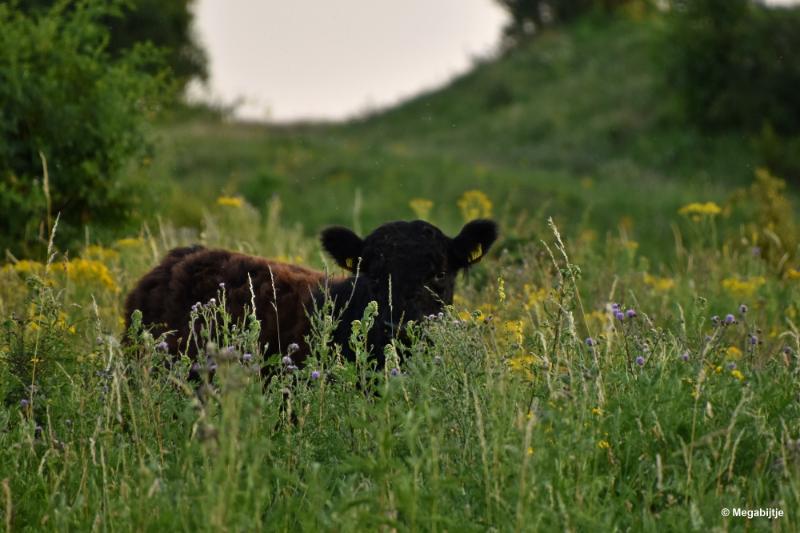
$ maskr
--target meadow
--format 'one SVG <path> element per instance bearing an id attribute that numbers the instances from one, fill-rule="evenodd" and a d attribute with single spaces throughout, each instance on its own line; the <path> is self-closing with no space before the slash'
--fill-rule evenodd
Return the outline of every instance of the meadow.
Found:
<path id="1" fill-rule="evenodd" d="M 797 247 L 800 234 L 791 192 L 780 178 L 755 165 L 751 146 L 735 137 L 706 137 L 672 124 L 646 53 L 647 31 L 623 21 L 599 34 L 582 26 L 545 36 L 538 45 L 485 65 L 442 91 L 349 124 L 269 128 L 195 116 L 158 127 L 165 148 L 139 172 L 161 180 L 161 215 L 126 237 L 99 242 L 88 228 L 85 245 L 70 253 L 51 245 L 45 257 L 9 261 L 0 268 L 0 520 L 8 531 L 69 530 L 492 531 L 607 530 L 797 530 L 800 526 L 800 452 L 798 296 L 800 281 Z M 188 358 L 168 367 L 160 339 L 135 326 L 125 332 L 121 303 L 133 283 L 173 246 L 198 242 L 339 272 L 322 255 L 314 233 L 325 224 L 344 223 L 363 232 L 394 218 L 426 218 L 450 233 L 477 216 L 496 218 L 503 234 L 490 255 L 460 279 L 453 307 L 408 328 L 410 343 L 387 348 L 392 364 L 376 372 L 370 366 L 364 339 L 373 317 L 367 311 L 350 338 L 359 360 L 345 364 L 327 341 L 333 321 L 323 308 L 314 317 L 312 363 L 264 385 L 257 370 L 275 356 L 255 343 L 257 324 L 210 320 L 216 305 L 205 301 L 194 317 L 207 323 L 207 363 L 217 369 L 213 383 L 187 384 Z M 722 509 L 777 508 L 784 514 L 778 519 L 724 517 Z M 583 92 L 634 64 L 640 77 L 622 77 L 612 91 Z M 540 90 L 528 101 L 520 88 L 533 84 Z M 603 55 L 587 54 L 601 42 L 609 47 Z"/>

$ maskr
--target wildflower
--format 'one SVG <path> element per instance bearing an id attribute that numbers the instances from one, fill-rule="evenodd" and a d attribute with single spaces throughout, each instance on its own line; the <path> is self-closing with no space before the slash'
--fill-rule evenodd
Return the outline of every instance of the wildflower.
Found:
<path id="1" fill-rule="evenodd" d="M 217 199 L 217 204 L 221 206 L 227 207 L 240 208 L 243 206 L 243 200 L 241 197 L 221 196 Z"/>
<path id="2" fill-rule="evenodd" d="M 761 254 L 761 248 L 757 246 L 755 246 L 751 248 L 751 254 L 755 257 L 759 257 Z"/>
<path id="3" fill-rule="evenodd" d="M 747 305 L 743 304 L 740 304 L 739 309 L 739 311 L 741 315 L 745 315 L 747 313 L 748 309 Z"/>
<path id="4" fill-rule="evenodd" d="M 718 325 L 720 320 L 719 316 L 717 315 L 715 315 L 711 317 L 711 321 L 713 325 Z"/>
<path id="5" fill-rule="evenodd" d="M 588 336 L 585 340 L 586 345 L 590 347 L 591 347 L 595 346 L 595 342 L 593 338 L 589 337 Z"/>
<path id="6" fill-rule="evenodd" d="M 731 372 L 731 376 L 732 376 L 738 380 L 740 381 L 744 380 L 744 376 L 742 372 L 738 370 L 734 370 Z"/>
<path id="7" fill-rule="evenodd" d="M 502 277 L 498 277 L 498 297 L 500 301 L 500 302 L 504 302 L 506 300 L 505 283 L 503 278 Z"/>
<path id="8" fill-rule="evenodd" d="M 440 365 L 443 363 L 443 360 L 441 356 L 438 355 L 434 357 L 433 360 L 435 364 Z"/>
<path id="9" fill-rule="evenodd" d="M 606 440 L 600 440 L 597 444 L 598 448 L 603 449 L 609 449 L 610 447 L 610 443 Z"/>
<path id="10" fill-rule="evenodd" d="M 616 303 L 612 303 L 611 306 L 611 311 L 615 313 L 621 310 L 620 304 Z"/>
<path id="11" fill-rule="evenodd" d="M 399 375 L 400 373 L 399 369 L 395 367 L 396 368 L 392 368 L 390 372 L 391 376 L 395 377 Z"/>
<path id="12" fill-rule="evenodd" d="M 591 411 L 594 415 L 601 416 L 603 415 L 603 410 L 599 407 L 593 407 Z"/>
<path id="13" fill-rule="evenodd" d="M 250 353 L 244 353 L 242 357 L 243 362 L 247 363 L 251 361 L 252 359 L 252 354 Z"/>
<path id="14" fill-rule="evenodd" d="M 422 198 L 414 198 L 409 202 L 409 206 L 414 213 L 418 218 L 423 220 L 427 220 L 431 210 L 433 206 L 433 202 L 431 200 Z"/>
<path id="15" fill-rule="evenodd" d="M 664 277 L 656 277 L 646 273 L 644 275 L 644 283 L 652 288 L 658 292 L 665 292 L 670 290 L 675 287 L 675 282 L 673 279 Z"/>
<path id="16" fill-rule="evenodd" d="M 726 325 L 731 325 L 736 323 L 736 320 L 733 314 L 727 314 L 724 321 Z"/>
<path id="17" fill-rule="evenodd" d="M 320 377 L 320 373 L 318 370 L 314 370 L 311 374 L 311 378 L 314 380 L 318 380 Z"/>
<path id="18" fill-rule="evenodd" d="M 287 350 L 287 355 L 291 355 L 297 352 L 300 348 L 298 344 L 296 343 L 292 343 L 288 345 Z"/>
<path id="19" fill-rule="evenodd" d="M 784 354 L 788 356 L 792 355 L 792 350 L 789 346 L 785 346 L 783 350 Z"/>
<path id="20" fill-rule="evenodd" d="M 736 369 L 736 363 L 732 362 L 731 362 L 726 365 L 727 370 L 732 370 Z"/>
<path id="21" fill-rule="evenodd" d="M 292 361 L 291 357 L 287 356 L 284 356 L 282 359 L 282 364 L 286 366 L 288 366 L 292 365 Z"/>
<path id="22" fill-rule="evenodd" d="M 621 311 L 616 311 L 615 314 L 615 318 L 616 318 L 620 321 L 624 321 L 625 318 L 625 314 Z"/>
<path id="23" fill-rule="evenodd" d="M 750 335 L 749 340 L 749 341 L 751 345 L 755 345 L 758 344 L 758 337 L 755 335 Z"/>
<path id="24" fill-rule="evenodd" d="M 120 248 L 131 248 L 140 246 L 144 244 L 144 240 L 141 238 L 123 238 L 116 241 L 115 245 Z"/>
<path id="25" fill-rule="evenodd" d="M 210 306 L 212 306 L 216 305 L 216 299 L 212 297 L 208 302 Z"/>
<path id="26" fill-rule="evenodd" d="M 635 363 L 639 366 L 641 367 L 644 366 L 645 360 L 642 356 L 638 356 L 635 360 Z"/>
<path id="27" fill-rule="evenodd" d="M 689 352 L 685 352 L 681 355 L 681 359 L 685 362 L 688 361 L 690 357 Z"/>
<path id="28" fill-rule="evenodd" d="M 800 270 L 795 269 L 793 268 L 789 268 L 786 273 L 786 277 L 791 280 L 795 280 L 800 279 Z"/>
<path id="29" fill-rule="evenodd" d="M 486 194 L 478 190 L 470 190 L 463 193 L 457 202 L 457 205 L 465 221 L 469 221 L 480 218 L 490 218 L 492 210 L 492 203 Z"/>
<path id="30" fill-rule="evenodd" d="M 156 350 L 166 352 L 168 349 L 168 343 L 165 341 L 160 341 L 156 346 Z"/>
<path id="31" fill-rule="evenodd" d="M 741 357 L 742 353 L 742 352 L 738 347 L 734 346 L 729 346 L 726 351 L 728 357 L 733 359 L 737 359 Z"/>
<path id="32" fill-rule="evenodd" d="M 224 282 L 220 282 L 219 284 L 219 288 L 222 290 L 224 290 L 225 286 L 225 283 Z"/>
<path id="33" fill-rule="evenodd" d="M 286 367 L 286 371 L 289 373 L 293 373 L 300 369 L 296 366 L 294 365 L 290 365 Z"/>
<path id="34" fill-rule="evenodd" d="M 626 311 L 626 317 L 630 319 L 634 318 L 638 315 L 637 314 L 635 310 L 631 308 Z"/>
<path id="35" fill-rule="evenodd" d="M 766 283 L 766 279 L 762 276 L 751 277 L 753 278 L 742 279 L 733 277 L 724 279 L 722 283 L 723 288 L 730 293 L 736 296 L 750 296 Z"/>
<path id="36" fill-rule="evenodd" d="M 534 449 L 532 447 L 528 447 L 527 450 L 527 455 L 532 456 L 534 452 Z"/>
<path id="37" fill-rule="evenodd" d="M 704 203 L 694 202 L 684 206 L 679 209 L 678 213 L 682 215 L 691 217 L 693 221 L 698 221 L 703 216 L 713 217 L 721 213 L 722 209 L 714 202 L 706 202 Z"/>
<path id="38" fill-rule="evenodd" d="M 19 404 L 21 409 L 25 410 L 26 409 L 29 407 L 29 400 L 24 398 L 20 400 Z"/>

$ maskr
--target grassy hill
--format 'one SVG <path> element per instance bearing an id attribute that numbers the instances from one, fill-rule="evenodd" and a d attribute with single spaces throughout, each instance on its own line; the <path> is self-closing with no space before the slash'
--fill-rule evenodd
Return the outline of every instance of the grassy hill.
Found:
<path id="1" fill-rule="evenodd" d="M 501 219 L 508 223 L 524 212 L 540 224 L 550 215 L 569 233 L 576 222 L 592 224 L 600 233 L 616 230 L 622 218 L 635 221 L 636 238 L 646 244 L 671 239 L 669 224 L 679 207 L 691 201 L 724 199 L 732 189 L 752 179 L 756 159 L 748 141 L 734 136 L 707 137 L 683 125 L 667 81 L 663 79 L 655 44 L 660 37 L 659 23 L 620 20 L 584 23 L 565 30 L 553 30 L 499 58 L 477 64 L 474 70 L 443 88 L 418 97 L 395 108 L 342 125 L 271 126 L 190 120 L 162 128 L 162 152 L 156 163 L 155 174 L 170 178 L 169 211 L 179 224 L 196 224 L 203 208 L 221 194 L 240 194 L 260 209 L 272 195 L 280 195 L 286 221 L 302 223 L 309 233 L 329 223 L 355 223 L 367 229 L 388 219 L 412 217 L 407 201 L 418 196 L 435 201 L 431 219 L 452 230 L 461 221 L 455 203 L 464 190 L 477 188 L 489 194 Z"/>

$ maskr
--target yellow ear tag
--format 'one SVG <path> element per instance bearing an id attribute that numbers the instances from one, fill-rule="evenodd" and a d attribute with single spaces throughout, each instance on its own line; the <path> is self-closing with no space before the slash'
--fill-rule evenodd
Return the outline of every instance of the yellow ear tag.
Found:
<path id="1" fill-rule="evenodd" d="M 477 246 L 470 252 L 469 257 L 469 262 L 471 263 L 475 262 L 481 258 L 483 254 L 482 246 L 481 244 L 477 244 Z"/>
<path id="2" fill-rule="evenodd" d="M 345 261 L 346 268 L 352 270 L 354 262 L 352 258 L 347 258 Z"/>

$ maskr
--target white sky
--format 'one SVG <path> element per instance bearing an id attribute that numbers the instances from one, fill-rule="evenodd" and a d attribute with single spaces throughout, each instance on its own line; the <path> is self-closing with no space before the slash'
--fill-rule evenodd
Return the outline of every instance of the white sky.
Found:
<path id="1" fill-rule="evenodd" d="M 373 107 L 390 105 L 421 90 L 441 84 L 454 75 L 469 68 L 473 56 L 489 53 L 497 43 L 506 16 L 492 0 L 196 0 L 197 31 L 210 56 L 210 90 L 212 97 L 228 103 L 241 96 L 246 100 L 238 115 L 250 118 L 282 121 L 306 118 L 341 119 Z"/>
<path id="2" fill-rule="evenodd" d="M 243 98 L 238 115 L 244 118 L 284 121 L 303 119 L 342 119 L 371 108 L 388 106 L 423 90 L 437 86 L 470 67 L 473 58 L 491 53 L 496 47 L 506 16 L 493 0 L 196 0 L 196 29 L 209 54 L 211 79 L 205 97 L 228 103 Z M 799 0 L 767 0 L 774 4 L 795 3 Z"/>

